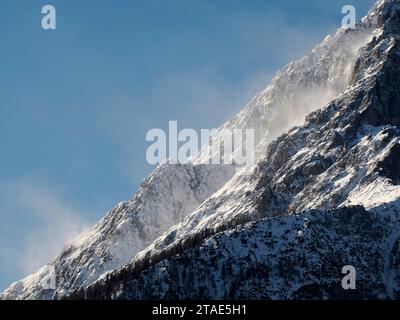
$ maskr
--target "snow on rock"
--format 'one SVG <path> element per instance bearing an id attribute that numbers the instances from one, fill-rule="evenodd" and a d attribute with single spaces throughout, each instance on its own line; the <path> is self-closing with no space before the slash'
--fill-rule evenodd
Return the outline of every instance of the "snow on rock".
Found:
<path id="1" fill-rule="evenodd" d="M 349 257 L 345 244 L 339 241 L 337 248 L 331 243 L 342 235 L 351 249 L 368 252 L 367 243 L 376 249 L 372 257 L 361 257 L 364 262 L 383 264 L 384 275 L 382 279 L 372 278 L 370 284 L 383 284 L 385 289 L 371 292 L 372 297 L 394 297 L 398 289 L 393 283 L 400 275 L 392 269 L 399 259 L 388 254 L 398 250 L 398 235 L 391 226 L 396 224 L 399 175 L 400 75 L 399 0 L 378 2 L 354 30 L 340 29 L 334 36 L 328 37 L 306 57 L 285 67 L 274 79 L 268 87 L 257 95 L 241 113 L 219 128 L 255 129 L 257 146 L 257 163 L 251 175 L 236 174 L 233 165 L 218 166 L 206 164 L 211 156 L 206 147 L 193 161 L 192 165 L 161 165 L 145 180 L 137 194 L 131 200 L 119 204 L 86 235 L 66 247 L 51 265 L 56 270 L 57 284 L 56 290 L 43 290 L 39 280 L 41 273 L 11 285 L 0 297 L 4 299 L 38 299 L 76 297 L 146 298 L 154 290 L 154 297 L 199 297 L 311 298 L 316 286 L 322 286 L 322 297 L 335 297 L 334 276 L 337 266 Z M 189 293 L 191 282 L 176 281 L 177 289 L 169 278 L 171 270 L 184 279 L 189 257 L 194 257 L 190 270 L 194 273 L 193 293 Z M 287 291 L 278 293 L 287 281 L 283 276 L 284 266 L 277 267 L 282 259 L 297 271 Z M 378 228 L 390 231 L 391 236 L 380 238 L 363 223 L 362 216 Z M 326 277 L 319 280 L 325 255 L 332 258 Z M 351 232 L 343 223 L 354 216 L 355 230 L 353 244 Z M 364 202 L 369 210 L 342 207 Z M 343 261 L 335 261 L 340 249 Z M 306 227 L 314 219 L 316 228 Z M 386 247 L 383 258 L 377 251 Z M 267 276 L 264 283 L 259 282 L 262 275 Z M 365 226 L 366 230 L 358 230 L 356 225 Z M 320 272 L 313 273 L 315 262 Z M 244 286 L 238 286 L 236 282 L 244 280 Z M 258 292 L 250 293 L 260 283 Z M 249 225 L 245 223 L 265 219 Z M 367 276 L 367 268 L 360 273 Z M 188 255 L 185 262 L 178 260 Z M 209 270 L 216 270 L 216 276 Z"/>
<path id="2" fill-rule="evenodd" d="M 153 172 L 142 184 L 138 193 L 129 202 L 121 202 L 102 219 L 91 231 L 67 246 L 52 263 L 56 271 L 57 290 L 43 289 L 38 277 L 29 277 L 13 284 L 3 292 L 2 299 L 50 299 L 56 294 L 67 294 L 69 290 L 88 285 L 108 272 L 121 267 L 130 261 L 136 253 L 144 248 L 171 226 L 177 223 L 223 185 L 226 177 L 233 174 L 234 168 L 230 166 L 178 165 L 162 165 Z"/>
<path id="3" fill-rule="evenodd" d="M 388 216 L 378 212 L 370 212 L 361 207 L 350 207 L 332 210 L 313 210 L 296 215 L 263 219 L 219 234 L 205 240 L 197 246 L 165 259 L 136 275 L 133 270 L 125 270 L 127 275 L 122 278 L 113 278 L 112 282 L 103 280 L 96 283 L 86 290 L 80 298 L 93 299 L 148 299 L 152 300 L 165 299 L 232 299 L 236 300 L 247 299 L 258 300 L 341 299 L 381 299 L 400 298 L 399 271 L 396 265 L 400 259 L 399 241 L 400 237 L 400 211 L 390 215 L 391 221 L 386 220 Z M 341 282 L 343 277 L 341 268 L 347 265 L 353 265 L 357 271 L 357 290 L 343 290 Z M 106 282 L 109 286 L 103 287 Z"/>
<path id="4" fill-rule="evenodd" d="M 391 247 L 391 251 L 384 250 L 386 256 L 377 255 L 373 260 L 363 262 L 375 266 L 385 260 L 386 266 L 374 270 L 385 271 L 384 279 L 378 279 L 378 274 L 371 275 L 371 286 L 366 287 L 365 294 L 376 284 L 382 284 L 370 295 L 379 299 L 398 296 L 398 288 L 393 281 L 398 278 L 398 272 L 392 269 L 398 264 L 399 237 L 392 225 L 398 220 L 397 202 L 400 197 L 398 186 L 400 182 L 399 168 L 400 148 L 400 108 L 400 12 L 399 1 L 383 1 L 374 7 L 358 28 L 364 30 L 373 27 L 372 38 L 361 49 L 350 73 L 347 85 L 340 94 L 323 108 L 308 115 L 304 124 L 291 130 L 270 143 L 270 135 L 261 136 L 260 145 L 265 140 L 266 151 L 262 149 L 259 162 L 250 176 L 236 175 L 181 222 L 173 227 L 136 256 L 130 264 L 109 274 L 105 279 L 77 292 L 76 297 L 118 297 L 107 289 L 115 284 L 147 283 L 146 273 L 160 263 L 176 259 L 188 250 L 197 250 L 204 241 L 217 234 L 258 219 L 277 217 L 277 223 L 285 224 L 287 217 L 318 209 L 322 217 L 326 216 L 342 207 L 368 199 L 365 206 L 372 211 L 361 209 L 361 215 L 378 228 L 392 230 L 392 237 L 374 237 L 369 243 L 379 249 Z M 204 280 L 198 284 L 206 291 L 211 290 L 218 297 L 219 286 L 209 287 L 208 270 L 198 274 Z M 161 294 L 167 284 L 161 280 L 152 287 Z M 263 294 L 277 298 L 273 293 L 273 287 L 268 283 Z M 141 297 L 141 290 L 134 291 L 127 289 L 128 297 Z M 333 289 L 324 287 L 324 297 L 335 297 Z M 345 228 L 343 220 L 338 219 L 330 228 Z M 240 263 L 230 261 L 229 268 L 239 268 Z M 347 215 L 359 213 L 358 209 L 349 209 Z M 309 79 L 318 81 L 317 73 L 313 72 Z M 294 228 L 287 226 L 285 232 L 292 234 Z M 350 259 L 350 251 L 343 247 L 346 256 Z M 357 247 L 357 236 L 354 232 L 355 243 L 349 244 Z M 304 234 L 304 230 L 295 230 L 297 235 Z M 292 292 L 283 297 L 295 298 Z M 381 220 L 376 217 L 377 212 L 383 215 Z M 369 248 L 361 248 L 367 256 Z M 281 253 L 279 246 L 271 249 Z M 314 280 L 315 287 L 322 283 Z M 322 279 L 331 283 L 330 277 Z M 306 291 L 299 296 L 304 299 Z M 249 119 L 262 118 L 258 115 Z M 272 226 L 267 232 L 275 231 Z M 277 288 L 282 288 L 282 284 L 277 284 Z M 331 43 L 332 39 L 328 38 L 326 42 Z M 150 272 L 149 277 L 156 281 Z M 357 224 L 364 225 L 360 219 Z M 273 282 L 280 279 L 272 277 Z M 287 72 L 292 73 L 289 65 Z M 184 282 L 177 283 L 185 287 Z M 300 77 L 296 81 L 301 84 Z M 313 270 L 307 269 L 311 275 Z"/>
<path id="5" fill-rule="evenodd" d="M 373 38 L 376 26 L 369 24 L 360 24 L 356 30 L 350 30 L 340 29 L 335 35 L 326 37 L 322 43 L 317 46 L 305 57 L 284 67 L 274 78 L 268 86 L 254 97 L 249 103 L 238 115 L 221 126 L 213 138 L 214 141 L 223 140 L 223 129 L 254 129 L 256 147 L 258 157 L 262 157 L 269 143 L 294 126 L 302 124 L 306 115 L 313 111 L 326 105 L 346 88 L 360 49 Z M 208 163 L 214 152 L 207 145 L 192 161 L 196 163 Z"/>

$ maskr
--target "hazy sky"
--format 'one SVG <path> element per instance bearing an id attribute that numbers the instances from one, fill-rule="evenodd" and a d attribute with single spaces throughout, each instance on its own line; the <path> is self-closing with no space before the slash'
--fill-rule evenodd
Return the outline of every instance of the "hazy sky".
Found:
<path id="1" fill-rule="evenodd" d="M 168 120 L 177 120 L 180 128 L 214 128 L 239 111 L 257 91 L 266 86 L 275 72 L 293 59 L 299 58 L 340 25 L 342 5 L 352 4 L 357 8 L 358 18 L 364 15 L 375 0 L 301 0 L 85 0 L 62 0 L 46 1 L 0 0 L 0 264 L 0 289 L 51 260 L 64 243 L 93 224 L 118 202 L 129 198 L 151 169 L 146 163 L 146 132 L 153 128 L 168 128 Z M 41 27 L 41 9 L 44 4 L 53 4 L 57 10 L 57 31 L 44 31 Z"/>

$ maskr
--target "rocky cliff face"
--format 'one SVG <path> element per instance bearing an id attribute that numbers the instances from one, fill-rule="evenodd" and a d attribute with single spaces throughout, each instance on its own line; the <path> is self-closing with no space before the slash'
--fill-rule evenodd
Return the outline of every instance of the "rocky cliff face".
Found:
<path id="1" fill-rule="evenodd" d="M 285 67 L 265 90 L 258 94 L 238 116 L 224 124 L 221 128 L 255 128 L 258 147 L 257 164 L 250 175 L 235 174 L 234 167 L 205 165 L 210 154 L 203 152 L 195 158 L 193 165 L 161 166 L 144 182 L 140 190 L 130 201 L 120 204 L 75 245 L 68 246 L 53 262 L 58 281 L 56 290 L 43 290 L 39 282 L 46 274 L 47 268 L 9 287 L 1 297 L 7 299 L 84 298 L 147 299 L 197 298 L 286 299 L 342 298 L 399 298 L 400 227 L 399 218 L 400 93 L 400 0 L 378 1 L 355 30 L 340 29 L 335 36 L 327 38 L 306 57 Z M 352 265 L 357 269 L 358 290 L 349 292 L 340 288 L 341 270 L 344 265 Z"/>
<path id="2" fill-rule="evenodd" d="M 50 265 L 41 269 L 36 273 L 22 280 L 11 285 L 3 294 L 3 299 L 52 299 L 56 294 L 67 294 L 70 290 L 89 285 L 103 275 L 108 272 L 121 267 L 131 261 L 135 254 L 149 245 L 166 230 L 173 225 L 178 223 L 190 212 L 222 186 L 226 177 L 234 174 L 234 169 L 230 166 L 178 165 L 174 166 L 162 165 L 153 172 L 142 184 L 137 194 L 129 201 L 120 203 L 113 209 L 90 231 L 81 238 L 66 246 Z M 42 289 L 41 281 L 48 276 L 51 270 L 55 270 L 57 285 L 56 290 Z"/>
<path id="3" fill-rule="evenodd" d="M 111 277 L 112 281 L 99 282 L 72 298 L 105 299 L 226 299 L 279 300 L 296 299 L 398 299 L 400 295 L 399 279 L 400 273 L 396 265 L 400 262 L 399 239 L 400 219 L 397 211 L 367 211 L 362 207 L 352 207 L 332 210 L 314 210 L 296 215 L 264 219 L 210 237 L 199 245 L 175 255 L 136 274 L 130 270 L 120 270 L 118 278 Z M 342 276 L 342 266 L 353 265 L 357 271 L 357 290 L 344 291 L 341 284 Z M 385 246 L 393 239 L 395 233 L 398 241 L 394 247 Z"/>

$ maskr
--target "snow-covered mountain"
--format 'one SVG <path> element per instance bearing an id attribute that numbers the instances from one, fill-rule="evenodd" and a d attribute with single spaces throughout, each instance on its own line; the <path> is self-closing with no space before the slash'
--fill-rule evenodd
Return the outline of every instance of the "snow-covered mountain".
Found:
<path id="1" fill-rule="evenodd" d="M 353 29 L 341 29 L 333 36 L 329 36 L 306 57 L 285 67 L 240 113 L 220 128 L 252 128 L 256 131 L 257 163 L 250 175 L 237 174 L 234 167 L 227 165 L 207 165 L 211 152 L 201 152 L 190 165 L 161 165 L 145 180 L 135 196 L 112 210 L 87 234 L 66 247 L 50 265 L 55 269 L 57 285 L 55 290 L 43 289 L 40 283 L 52 268 L 45 267 L 35 274 L 10 286 L 0 297 L 4 299 L 103 298 L 263 298 L 296 299 L 321 298 L 397 298 L 400 294 L 400 210 L 398 206 L 400 195 L 400 108 L 400 0 L 381 0 L 376 3 L 367 16 Z M 340 286 L 340 270 L 347 263 L 356 266 L 361 283 L 356 293 L 344 292 Z"/>
<path id="2" fill-rule="evenodd" d="M 398 269 L 399 257 L 392 250 L 398 250 L 398 242 L 400 221 L 398 213 L 388 210 L 366 211 L 362 206 L 329 210 L 313 210 L 299 214 L 259 220 L 215 235 L 193 247 L 178 254 L 174 254 L 141 272 L 137 269 L 125 268 L 106 280 L 97 282 L 87 289 L 74 294 L 71 298 L 104 299 L 217 299 L 251 300 L 265 299 L 281 300 L 294 299 L 399 299 L 399 273 Z M 357 290 L 344 291 L 341 286 L 341 266 L 354 265 L 357 271 Z M 393 247 L 385 244 L 393 245 L 392 239 L 397 239 L 397 244 Z"/>

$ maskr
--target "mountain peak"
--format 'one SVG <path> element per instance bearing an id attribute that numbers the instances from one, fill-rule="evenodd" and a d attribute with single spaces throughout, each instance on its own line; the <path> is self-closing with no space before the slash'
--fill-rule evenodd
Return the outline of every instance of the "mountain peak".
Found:
<path id="1" fill-rule="evenodd" d="M 78 297 L 101 297 L 156 298 L 174 297 L 178 289 L 189 290 L 178 297 L 187 298 L 192 294 L 202 299 L 207 282 L 202 277 L 222 273 L 212 281 L 227 284 L 217 288 L 216 284 L 209 288 L 209 298 L 223 298 L 230 292 L 248 292 L 240 298 L 249 298 L 263 286 L 253 286 L 271 278 L 272 284 L 265 283 L 265 296 L 274 297 L 271 290 L 278 290 L 282 295 L 277 298 L 308 298 L 311 283 L 306 283 L 303 277 L 283 272 L 278 263 L 283 258 L 286 264 L 303 265 L 314 262 L 323 266 L 325 257 L 332 257 L 331 276 L 341 271 L 336 263 L 337 252 L 343 252 L 343 260 L 347 260 L 345 243 L 336 242 L 344 237 L 379 276 L 369 286 L 368 268 L 361 267 L 360 280 L 368 285 L 360 291 L 361 296 L 384 287 L 391 295 L 400 290 L 395 284 L 396 277 L 400 280 L 400 273 L 393 267 L 397 262 L 389 256 L 400 242 L 400 211 L 395 204 L 400 195 L 398 159 L 400 154 L 400 47 L 400 0 L 383 0 L 377 2 L 356 30 L 340 30 L 335 36 L 327 38 L 307 56 L 283 68 L 268 87 L 257 95 L 241 113 L 222 127 L 252 128 L 257 131 L 259 154 L 254 172 L 248 176 L 234 175 L 233 169 L 197 164 L 189 165 L 161 166 L 152 173 L 132 200 L 113 209 L 77 246 L 64 251 L 52 264 L 57 275 L 58 287 L 54 290 L 43 290 L 39 284 L 45 274 L 41 273 L 10 286 L 3 297 L 10 299 L 35 299 L 69 297 L 78 291 Z M 330 284 L 326 294 L 340 299 L 335 286 L 336 279 L 327 277 L 323 270 L 315 275 L 312 264 L 301 271 L 311 279 L 320 279 L 320 284 Z M 231 270 L 218 270 L 230 264 L 221 262 L 225 250 L 237 263 L 239 272 L 234 279 L 230 278 Z M 196 247 L 204 247 L 213 259 L 204 262 Z M 316 255 L 314 261 L 304 257 L 313 256 L 313 247 L 321 247 L 322 256 Z M 184 252 L 193 255 L 183 261 L 176 255 Z M 180 280 L 194 274 L 200 277 L 195 284 L 190 279 Z M 388 297 L 386 291 L 374 291 L 377 297 Z M 373 258 L 365 248 L 375 248 Z M 148 288 L 153 296 L 146 296 L 144 288 Z M 240 252 L 247 252 L 242 261 Z M 178 280 L 168 281 L 178 274 Z M 290 294 L 287 287 L 297 291 Z M 248 239 L 254 242 L 250 249 Z"/>
<path id="2" fill-rule="evenodd" d="M 378 0 L 370 10 L 367 16 L 362 21 L 370 24 L 376 28 L 382 28 L 390 21 L 394 18 L 397 20 L 399 19 L 400 9 L 400 0 Z M 399 27 L 398 23 L 391 23 L 392 27 L 397 25 L 396 31 Z M 389 29 L 389 31 L 395 31 L 387 26 L 384 28 L 385 30 Z"/>
<path id="3" fill-rule="evenodd" d="M 336 61 L 321 59 L 328 47 L 336 41 L 339 46 L 331 46 L 328 54 L 342 57 L 347 38 L 367 30 L 372 32 L 366 42 L 356 49 L 358 57 L 355 66 L 351 64 L 352 76 L 341 92 L 322 108 L 310 114 L 302 126 L 293 128 L 269 144 L 251 177 L 234 176 L 221 190 L 212 196 L 180 223 L 154 242 L 125 267 L 73 294 L 71 298 L 107 299 L 111 298 L 124 299 L 204 298 L 221 299 L 316 299 L 393 299 L 400 296 L 400 272 L 397 265 L 400 260 L 400 184 L 398 160 L 400 156 L 400 82 L 399 1 L 378 1 L 357 30 L 341 31 L 334 41 L 328 40 L 308 59 L 328 70 L 339 63 L 340 57 Z M 319 81 L 323 76 L 307 62 L 310 73 L 304 72 L 302 63 L 293 63 L 283 70 L 282 74 L 290 73 L 298 90 L 303 81 Z M 340 287 L 337 275 L 348 262 L 357 269 L 358 284 L 357 293 L 347 292 Z M 284 77 L 278 77 L 273 83 L 274 87 L 287 87 L 290 82 Z M 355 261 L 349 252 L 357 252 Z M 341 244 L 339 239 L 350 238 Z M 325 272 L 331 268 L 331 275 Z"/>

